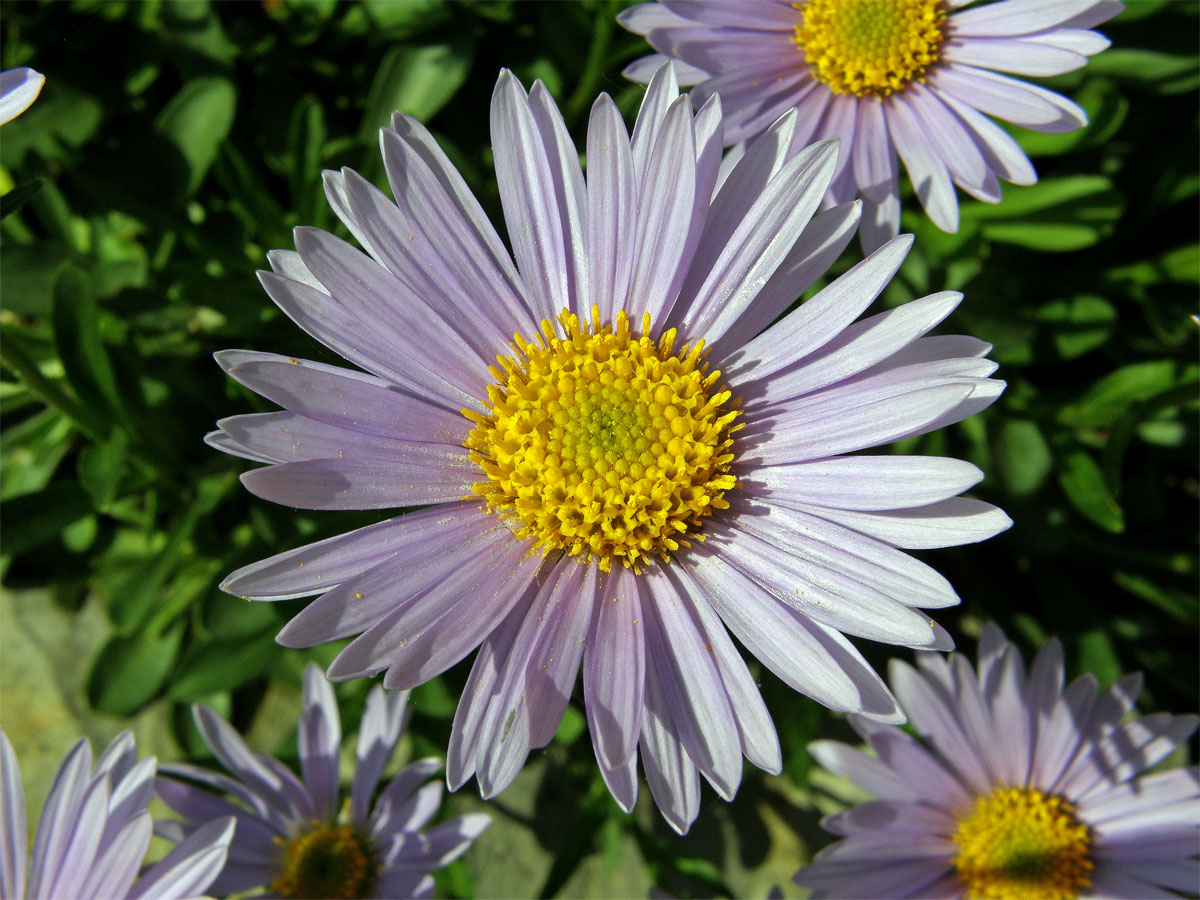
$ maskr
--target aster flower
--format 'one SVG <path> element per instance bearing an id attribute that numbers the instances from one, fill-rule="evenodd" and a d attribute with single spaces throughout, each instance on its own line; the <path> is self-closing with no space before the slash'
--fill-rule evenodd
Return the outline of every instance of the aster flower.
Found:
<path id="1" fill-rule="evenodd" d="M 7 736 L 0 731 L 0 896 L 9 900 L 24 898 L 153 898 L 159 900 L 190 897 L 203 893 L 223 866 L 235 827 L 232 818 L 213 819 L 139 876 L 139 871 L 154 832 L 147 806 L 151 796 L 156 764 L 153 757 L 137 761 L 133 735 L 126 731 L 115 738 L 92 767 L 92 749 L 86 738 L 80 738 L 59 764 L 43 807 L 33 847 L 32 860 L 27 866 L 26 816 L 24 794 L 15 754 Z"/>
<path id="2" fill-rule="evenodd" d="M 386 693 L 377 686 L 368 696 L 358 738 L 355 773 L 349 798 L 340 804 L 338 765 L 341 736 L 339 709 L 331 686 L 317 665 L 309 663 L 304 676 L 302 713 L 297 731 L 302 779 L 272 757 L 252 752 L 232 727 L 206 706 L 194 706 L 194 719 L 207 745 L 233 778 L 189 764 L 165 765 L 156 785 L 157 794 L 184 819 L 157 823 L 157 832 L 174 841 L 187 840 L 215 816 L 233 816 L 238 822 L 238 839 L 213 887 L 214 893 L 229 894 L 266 889 L 272 896 L 300 898 L 432 897 L 434 884 L 429 873 L 460 857 L 491 822 L 487 815 L 469 813 L 421 830 L 442 804 L 442 783 L 425 781 L 442 767 L 433 757 L 412 763 L 387 783 L 372 806 L 372 796 L 406 726 L 407 691 Z"/>
<path id="3" fill-rule="evenodd" d="M 817 897 L 1148 898 L 1193 894 L 1200 883 L 1200 771 L 1196 767 L 1171 769 L 1138 776 L 1164 758 L 1196 729 L 1200 716 L 1159 713 L 1125 721 L 1141 689 L 1141 675 L 1126 675 L 1098 694 L 1096 677 L 1088 673 L 1064 688 L 1063 648 L 1053 639 L 1038 652 L 1027 674 L 1019 651 L 993 623 L 981 634 L 977 668 L 961 655 L 919 654 L 917 669 L 893 659 L 890 681 L 920 740 L 897 728 L 854 717 L 850 721 L 874 751 L 873 757 L 837 741 L 818 741 L 809 748 L 822 765 L 879 797 L 824 820 L 824 828 L 841 837 L 795 877 Z"/>
<path id="4" fill-rule="evenodd" d="M 832 206 L 860 196 L 865 203 L 860 239 L 869 251 L 898 233 L 900 217 L 897 157 L 903 162 L 920 201 L 932 221 L 943 231 L 957 231 L 958 209 L 954 184 L 978 200 L 995 203 L 1002 197 L 998 178 L 1021 186 L 1036 183 L 1036 171 L 1018 144 L 988 116 L 1042 132 L 1065 133 L 1087 125 L 1086 113 L 1069 98 L 1003 74 L 1046 76 L 1073 71 L 1110 42 L 1092 29 L 1124 8 L 1118 0 L 1004 0 L 963 9 L 971 0 L 777 0 L 664 0 L 628 8 L 617 18 L 624 27 L 645 37 L 658 53 L 632 63 L 624 75 L 645 83 L 667 56 L 677 61 L 680 84 L 694 85 L 690 95 L 698 106 L 718 92 L 727 110 L 725 142 L 732 145 L 759 134 L 789 107 L 798 109 L 797 141 L 840 138 L 844 147 L 824 202 Z"/>
<path id="5" fill-rule="evenodd" d="M 954 423 L 988 406 L 1001 391 L 984 343 L 965 336 L 922 337 L 956 306 L 961 295 L 946 291 L 854 323 L 899 268 L 912 239 L 899 237 L 772 325 L 845 247 L 860 216 L 855 202 L 812 217 L 837 162 L 834 142 L 800 148 L 794 112 L 769 129 L 714 192 L 723 141 L 720 102 L 714 97 L 695 115 L 667 64 L 648 89 L 631 138 L 607 94 L 595 101 L 589 125 L 587 181 L 556 105 L 540 82 L 527 94 L 510 72 L 501 73 L 492 101 L 492 140 L 501 199 L 517 266 L 451 163 L 419 122 L 398 114 L 380 140 L 395 203 L 351 170 L 326 173 L 328 199 L 367 254 L 315 228 L 296 229 L 297 252 L 274 251 L 261 281 L 271 297 L 301 328 L 371 374 L 265 353 L 227 350 L 217 357 L 230 376 L 286 409 L 225 419 L 207 440 L 218 449 L 270 464 L 242 476 L 253 494 L 289 506 L 323 509 L 428 507 L 246 566 L 223 583 L 231 593 L 263 601 L 322 594 L 284 628 L 277 640 L 295 648 L 358 634 L 328 669 L 333 680 L 385 673 L 383 685 L 398 690 L 425 682 L 480 647 L 454 722 L 446 766 L 451 789 L 476 775 L 485 798 L 510 785 L 530 751 L 552 739 L 582 666 L 587 719 L 600 769 L 618 803 L 628 811 L 636 800 L 639 750 L 652 795 L 673 827 L 684 832 L 698 813 L 700 773 L 727 799 L 739 787 L 742 754 L 768 772 L 781 770 L 773 722 L 726 628 L 788 684 L 833 708 L 897 721 L 895 700 L 843 633 L 913 647 L 950 647 L 949 637 L 917 608 L 958 602 L 945 578 L 901 551 L 981 541 L 1011 524 L 994 506 L 956 496 L 983 477 L 974 466 L 953 459 L 847 454 Z"/>
<path id="6" fill-rule="evenodd" d="M 25 111 L 35 100 L 43 87 L 45 79 L 43 75 L 29 68 L 21 67 L 0 72 L 0 125 L 7 123 Z"/>

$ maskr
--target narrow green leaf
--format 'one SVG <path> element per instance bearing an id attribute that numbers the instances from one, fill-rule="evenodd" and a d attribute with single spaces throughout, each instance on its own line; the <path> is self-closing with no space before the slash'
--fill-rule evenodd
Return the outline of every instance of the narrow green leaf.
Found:
<path id="1" fill-rule="evenodd" d="M 67 266 L 60 274 L 55 284 L 52 317 L 55 345 L 70 383 L 82 404 L 95 410 L 105 411 L 112 417 L 123 409 L 113 369 L 101 337 L 98 321 L 98 310 L 91 284 L 86 274 L 75 266 Z"/>
<path id="2" fill-rule="evenodd" d="M 158 695 L 174 665 L 183 634 L 183 624 L 180 623 L 161 635 L 144 632 L 129 636 L 116 636 L 109 640 L 93 663 L 86 687 L 86 693 L 90 706 L 95 710 L 113 715 L 124 716 L 134 714 Z"/>
<path id="3" fill-rule="evenodd" d="M 1078 511 L 1097 526 L 1112 533 L 1122 533 L 1124 529 L 1123 511 L 1109 492 L 1100 466 L 1088 452 L 1082 449 L 1073 449 L 1065 455 L 1059 467 L 1059 482 L 1067 498 Z"/>
<path id="4" fill-rule="evenodd" d="M 7 499 L 43 489 L 49 482 L 62 459 L 70 448 L 70 438 L 73 430 L 69 420 L 52 408 L 44 410 L 0 432 L 0 458 L 3 468 L 3 477 L 0 481 L 0 499 Z"/>
<path id="5" fill-rule="evenodd" d="M 1127 591 L 1159 608 L 1182 624 L 1191 627 L 1200 615 L 1200 598 L 1194 590 L 1184 590 L 1160 584 L 1143 575 L 1121 571 L 1117 571 L 1112 574 L 1114 582 Z"/>
<path id="6" fill-rule="evenodd" d="M 17 186 L 0 197 L 0 220 L 13 213 L 30 200 L 43 186 L 43 179 L 35 179 L 31 181 Z"/>
<path id="7" fill-rule="evenodd" d="M 1074 359 L 1102 345 L 1110 338 L 1116 327 L 1117 311 L 1111 302 L 1099 296 L 1088 294 L 1083 294 L 1045 304 L 1038 308 L 1034 315 L 1036 320 L 1049 326 L 1052 330 L 1052 339 L 1059 356 L 1065 359 Z"/>
<path id="8" fill-rule="evenodd" d="M 1138 363 L 1122 367 L 1101 379 L 1077 402 L 1061 409 L 1059 419 L 1065 424 L 1077 427 L 1110 427 L 1119 416 L 1135 403 L 1151 400 L 1156 396 L 1196 377 L 1197 367 L 1165 359 Z"/>
<path id="9" fill-rule="evenodd" d="M 197 701 L 210 694 L 222 691 L 232 691 L 266 671 L 273 665 L 280 649 L 271 636 L 262 636 L 239 642 L 195 642 L 188 647 L 172 677 L 168 690 L 168 696 L 181 701 Z"/>
<path id="10" fill-rule="evenodd" d="M 79 456 L 78 471 L 80 483 L 92 497 L 97 511 L 104 512 L 115 499 L 120 482 L 125 470 L 127 452 L 129 443 L 127 434 L 122 428 L 114 428 L 106 438 L 98 443 L 84 449 Z"/>

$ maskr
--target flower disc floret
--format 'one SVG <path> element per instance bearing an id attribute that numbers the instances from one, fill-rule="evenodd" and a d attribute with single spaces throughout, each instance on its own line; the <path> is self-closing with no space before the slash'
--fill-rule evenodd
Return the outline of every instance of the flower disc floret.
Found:
<path id="1" fill-rule="evenodd" d="M 794 39 L 804 55 L 814 76 L 836 94 L 887 96 L 906 87 L 912 80 L 923 82 L 925 70 L 939 59 L 945 15 L 938 0 L 810 0 L 802 8 L 802 21 L 796 26 Z"/>
<path id="2" fill-rule="evenodd" d="M 961 819 L 953 839 L 959 850 L 952 862 L 969 898 L 984 900 L 1017 900 L 1028 897 L 1067 900 L 1079 897 L 1091 884 L 1091 841 L 1088 827 L 1077 819 L 1075 808 L 1066 800 L 1034 789 L 1002 786 L 977 799 L 965 817 Z"/>
<path id="3" fill-rule="evenodd" d="M 271 883 L 271 889 L 281 897 L 299 900 L 318 900 L 323 897 L 332 900 L 353 900 L 370 896 L 378 875 L 380 866 L 374 847 L 368 836 L 353 825 L 338 826 L 321 824 L 294 837 L 285 844 L 280 875 Z"/>
<path id="4" fill-rule="evenodd" d="M 675 329 L 668 330 L 656 341 L 648 337 L 650 318 L 644 315 L 641 335 L 632 332 L 625 312 L 619 312 L 614 325 L 599 325 L 595 307 L 591 326 L 565 310 L 559 317 L 564 337 L 545 319 L 536 345 L 516 336 L 513 356 L 499 358 L 500 366 L 490 369 L 499 384 L 489 386 L 488 415 L 463 411 L 476 424 L 465 444 L 487 477 L 472 489 L 487 500 L 488 509 L 507 518 L 519 538 L 531 539 L 543 553 L 559 549 L 609 571 L 614 561 L 637 570 L 655 557 L 666 560 L 671 552 L 687 547 L 708 514 L 729 505 L 723 495 L 738 483 L 729 470 L 734 458 L 731 434 L 740 427 L 729 390 L 714 390 L 721 373 L 704 364 L 703 340 L 674 352 Z"/>

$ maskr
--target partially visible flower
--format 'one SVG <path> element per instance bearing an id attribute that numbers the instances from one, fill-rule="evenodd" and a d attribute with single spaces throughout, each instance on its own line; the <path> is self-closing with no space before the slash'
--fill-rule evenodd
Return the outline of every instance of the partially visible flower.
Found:
<path id="1" fill-rule="evenodd" d="M 0 897 L 10 900 L 22 898 L 81 898 L 145 898 L 157 900 L 191 897 L 205 892 L 223 865 L 234 831 L 234 821 L 229 817 L 210 820 L 161 860 L 137 876 L 154 832 L 147 806 L 152 793 L 156 764 L 153 757 L 137 761 L 133 735 L 126 731 L 115 738 L 92 767 L 92 749 L 86 738 L 80 738 L 60 763 L 43 806 L 34 843 L 31 863 L 27 864 L 26 814 L 23 789 L 15 754 L 7 736 L 0 731 Z"/>
<path id="2" fill-rule="evenodd" d="M 958 209 L 954 184 L 981 201 L 998 202 L 1002 195 L 997 177 L 1022 186 L 1036 182 L 1034 167 L 1014 140 L 986 115 L 1041 132 L 1063 133 L 1085 126 L 1088 118 L 1079 106 L 1059 94 L 990 70 L 1039 77 L 1078 69 L 1110 42 L 1092 29 L 1124 8 L 1115 0 L 1005 0 L 960 10 L 969 0 L 757 0 L 664 0 L 628 8 L 617 18 L 625 28 L 645 36 L 658 53 L 633 62 L 624 72 L 630 79 L 647 83 L 666 57 L 677 60 L 680 84 L 696 85 L 690 94 L 698 107 L 718 93 L 726 110 L 725 142 L 732 145 L 760 134 L 787 109 L 798 109 L 797 143 L 840 137 L 843 147 L 825 202 L 828 207 L 862 196 L 865 211 L 859 237 L 868 252 L 898 234 L 900 214 L 897 155 L 904 163 L 920 201 L 935 224 L 944 231 L 957 231 Z"/>
<path id="3" fill-rule="evenodd" d="M 984 342 L 965 336 L 928 336 L 962 297 L 946 291 L 856 321 L 896 273 L 913 241 L 902 235 L 783 316 L 840 253 L 858 225 L 858 202 L 813 217 L 838 157 L 836 141 L 802 147 L 795 112 L 786 114 L 751 147 L 716 192 L 722 146 L 719 98 L 694 114 L 668 62 L 652 80 L 631 134 L 605 94 L 591 108 L 586 180 L 563 120 L 544 84 L 526 91 L 510 72 L 501 73 L 492 100 L 492 142 L 500 194 L 516 264 L 461 177 L 422 124 L 398 113 L 380 139 L 395 202 L 351 170 L 325 173 L 329 202 L 367 254 L 315 227 L 295 230 L 298 252 L 274 251 L 260 280 L 280 308 L 319 341 L 370 373 L 256 351 L 224 351 L 216 358 L 233 378 L 286 409 L 223 419 L 207 440 L 222 451 L 268 464 L 241 476 L 253 494 L 287 506 L 326 509 L 427 507 L 248 565 L 225 579 L 223 590 L 263 601 L 320 594 L 276 638 L 290 647 L 356 636 L 328 668 L 333 680 L 383 675 L 389 690 L 416 687 L 480 649 L 458 708 L 447 754 L 448 783 L 455 789 L 475 775 L 485 798 L 511 785 L 530 751 L 552 740 L 581 672 L 589 730 L 604 779 L 624 810 L 636 802 L 641 762 L 651 794 L 674 829 L 686 831 L 699 811 L 701 774 L 725 800 L 736 794 L 746 758 L 769 772 L 781 771 L 780 748 L 770 716 L 730 632 L 790 686 L 833 708 L 900 721 L 896 701 L 845 634 L 920 648 L 951 649 L 950 637 L 923 612 L 959 602 L 947 580 L 902 549 L 945 547 L 987 539 L 1012 524 L 1002 510 L 962 496 L 984 473 L 959 459 L 855 453 L 959 422 L 990 405 L 1002 390 Z"/>
<path id="4" fill-rule="evenodd" d="M 838 742 L 818 741 L 809 748 L 822 765 L 879 797 L 824 820 L 824 828 L 841 837 L 795 877 L 818 897 L 1126 898 L 1172 897 L 1172 890 L 1194 895 L 1200 882 L 1200 770 L 1192 766 L 1142 774 L 1193 734 L 1200 716 L 1161 713 L 1125 720 L 1141 690 L 1141 675 L 1126 675 L 1098 696 L 1096 678 L 1088 673 L 1064 688 L 1062 646 L 1053 639 L 1037 654 L 1027 675 L 1021 653 L 993 623 L 981 635 L 976 669 L 960 654 L 919 653 L 917 669 L 893 659 L 890 682 L 921 739 L 894 728 L 851 716 L 851 722 L 874 752 L 873 756 Z"/>
<path id="5" fill-rule="evenodd" d="M 340 804 L 338 765 L 341 736 L 339 708 L 331 687 L 318 666 L 310 663 L 304 672 L 303 709 L 297 732 L 302 780 L 275 758 L 251 751 L 229 724 L 206 706 L 194 706 L 194 718 L 207 745 L 233 778 L 186 763 L 162 767 L 165 774 L 195 780 L 231 798 L 170 778 L 159 778 L 155 787 L 160 797 L 183 817 L 183 821 L 161 821 L 155 825 L 159 834 L 175 841 L 185 840 L 215 816 L 231 815 L 238 821 L 238 840 L 231 849 L 228 863 L 213 885 L 213 893 L 228 894 L 264 889 L 273 896 L 296 898 L 432 897 L 433 880 L 428 874 L 460 856 L 491 822 L 486 814 L 467 814 L 420 831 L 440 807 L 443 789 L 440 782 L 425 783 L 442 765 L 433 757 L 412 763 L 389 782 L 372 805 L 374 791 L 405 727 L 408 691 L 386 693 L 378 686 L 369 694 L 360 727 L 352 789 L 344 804 Z"/>
<path id="6" fill-rule="evenodd" d="M 39 95 L 45 80 L 43 75 L 29 68 L 21 67 L 0 72 L 0 125 L 9 122 L 27 109 Z"/>

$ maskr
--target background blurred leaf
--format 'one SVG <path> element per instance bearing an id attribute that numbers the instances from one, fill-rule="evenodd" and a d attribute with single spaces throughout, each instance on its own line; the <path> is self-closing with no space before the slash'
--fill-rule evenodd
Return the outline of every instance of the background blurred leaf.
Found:
<path id="1" fill-rule="evenodd" d="M 1122 201 L 1109 179 L 1103 176 L 1080 175 L 1039 181 L 1030 187 L 1007 187 L 1001 204 L 964 203 L 962 210 L 963 223 L 981 223 L 983 235 L 993 240 L 1043 252 L 1066 252 L 1091 246 L 1110 233 L 1122 210 Z"/>
<path id="2" fill-rule="evenodd" d="M 93 663 L 86 687 L 87 697 L 92 708 L 112 715 L 130 715 L 140 710 L 160 692 L 174 664 L 183 636 L 183 625 L 179 624 L 160 635 L 144 631 L 130 636 L 116 636 L 110 639 Z"/>
<path id="3" fill-rule="evenodd" d="M 231 82 L 221 77 L 211 76 L 189 81 L 155 119 L 155 128 L 180 154 L 186 162 L 188 170 L 186 184 L 182 186 L 185 194 L 191 194 L 197 189 L 215 160 L 220 147 L 233 124 L 236 104 L 236 90 Z"/>
<path id="4" fill-rule="evenodd" d="M 360 134 L 363 139 L 373 142 L 376 130 L 388 124 L 393 111 L 397 110 L 423 120 L 430 118 L 451 100 L 465 81 L 473 54 L 473 43 L 465 38 L 453 42 L 416 46 L 396 46 L 386 53 L 374 78 L 364 112 Z"/>
<path id="5" fill-rule="evenodd" d="M 0 220 L 18 209 L 31 199 L 42 187 L 44 183 L 42 179 L 36 179 L 13 188 L 0 196 Z"/>
<path id="6" fill-rule="evenodd" d="M 1075 508 L 1094 524 L 1110 532 L 1119 533 L 1124 530 L 1124 514 L 1106 486 L 1102 470 L 1091 454 L 1081 449 L 1072 449 L 1065 454 L 1059 466 L 1059 480 L 1064 492 Z"/>
<path id="7" fill-rule="evenodd" d="M 105 511 L 115 499 L 124 470 L 129 441 L 126 431 L 115 427 L 106 438 L 81 452 L 79 458 L 79 479 L 82 486 L 91 496 L 97 510 Z"/>

